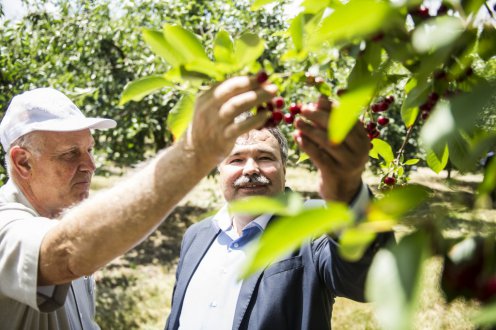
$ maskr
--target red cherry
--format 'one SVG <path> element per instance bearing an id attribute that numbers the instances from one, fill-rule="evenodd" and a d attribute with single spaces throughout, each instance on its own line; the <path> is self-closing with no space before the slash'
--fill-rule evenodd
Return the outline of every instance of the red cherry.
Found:
<path id="1" fill-rule="evenodd" d="M 383 116 L 379 116 L 377 120 L 377 123 L 382 126 L 386 126 L 389 122 L 389 119 L 388 118 Z"/>
<path id="2" fill-rule="evenodd" d="M 292 124 L 295 118 L 294 117 L 291 113 L 288 113 L 284 114 L 284 115 L 283 119 L 286 124 Z"/>
<path id="3" fill-rule="evenodd" d="M 309 73 L 307 73 L 305 74 L 306 78 L 306 84 L 309 86 L 314 86 L 315 84 L 315 76 Z"/>
<path id="4" fill-rule="evenodd" d="M 430 114 L 430 112 L 429 111 L 425 111 L 425 110 L 421 112 L 421 118 L 424 120 L 428 119 L 428 118 Z"/>
<path id="5" fill-rule="evenodd" d="M 347 90 L 345 89 L 338 89 L 336 93 L 338 95 L 336 96 L 341 96 L 346 93 Z"/>
<path id="6" fill-rule="evenodd" d="M 369 122 L 366 126 L 366 128 L 367 132 L 371 133 L 372 132 L 376 129 L 377 125 L 375 122 Z"/>
<path id="7" fill-rule="evenodd" d="M 420 105 L 419 109 L 422 111 L 430 112 L 432 109 L 434 105 L 430 102 L 426 102 L 421 105 Z"/>
<path id="8" fill-rule="evenodd" d="M 394 103 L 395 99 L 393 95 L 389 95 L 391 96 L 387 96 L 385 99 L 385 101 L 388 105 L 392 105 L 390 104 Z"/>
<path id="9" fill-rule="evenodd" d="M 289 112 L 294 116 L 295 116 L 300 113 L 301 113 L 301 105 L 294 103 L 292 103 L 289 108 Z"/>
<path id="10" fill-rule="evenodd" d="M 283 108 L 285 103 L 284 98 L 283 98 L 279 96 L 280 97 L 276 97 L 273 99 L 273 103 L 275 107 L 275 108 L 280 109 L 282 109 Z"/>
<path id="11" fill-rule="evenodd" d="M 276 127 L 278 123 L 277 123 L 272 119 L 274 118 L 269 118 L 266 122 L 264 126 L 265 127 L 267 128 Z"/>
<path id="12" fill-rule="evenodd" d="M 436 103 L 439 99 L 439 94 L 435 92 L 433 92 L 429 94 L 428 99 L 430 101 L 434 103 Z"/>
<path id="13" fill-rule="evenodd" d="M 262 70 L 258 72 L 256 78 L 258 83 L 262 84 L 268 80 L 268 74 L 263 70 Z"/>
<path id="14" fill-rule="evenodd" d="M 377 33 L 376 35 L 372 36 L 371 41 L 376 42 L 377 42 L 381 41 L 384 37 L 385 36 L 384 32 L 380 31 L 382 32 Z"/>
<path id="15" fill-rule="evenodd" d="M 261 105 L 257 106 L 257 112 L 267 111 L 267 109 L 264 105 Z"/>
<path id="16" fill-rule="evenodd" d="M 374 140 L 372 139 L 377 138 L 380 136 L 380 132 L 376 129 L 375 129 L 372 131 L 368 132 L 368 136 L 370 140 Z"/>
<path id="17" fill-rule="evenodd" d="M 283 118 L 283 114 L 282 112 L 278 110 L 274 110 L 272 113 L 272 118 L 277 125 Z"/>
<path id="18" fill-rule="evenodd" d="M 396 183 L 396 179 L 394 177 L 390 176 L 386 177 L 385 177 L 383 181 L 386 185 L 394 185 Z"/>

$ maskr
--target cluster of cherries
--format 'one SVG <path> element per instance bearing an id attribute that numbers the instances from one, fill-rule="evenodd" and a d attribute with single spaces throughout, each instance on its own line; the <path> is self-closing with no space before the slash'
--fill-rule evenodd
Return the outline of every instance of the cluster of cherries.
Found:
<path id="1" fill-rule="evenodd" d="M 296 115 L 301 112 L 301 105 L 299 104 L 293 103 L 290 105 L 287 113 L 284 113 L 283 110 L 285 105 L 285 101 L 283 97 L 277 96 L 270 101 L 258 106 L 257 108 L 257 112 L 264 111 L 270 111 L 272 114 L 270 118 L 266 122 L 264 127 L 274 127 L 283 121 L 290 126 L 294 122 Z M 256 78 L 259 83 L 263 83 L 268 80 L 268 76 L 265 71 L 261 71 L 257 74 Z"/>
<path id="2" fill-rule="evenodd" d="M 376 121 L 370 120 L 365 126 L 369 139 L 372 140 L 380 136 L 380 132 L 377 126 L 387 126 L 389 123 L 389 118 L 384 115 L 379 115 Z M 371 105 L 370 110 L 374 113 L 381 113 L 387 111 L 394 102 L 395 100 L 394 96 L 391 95 L 378 102 Z"/>

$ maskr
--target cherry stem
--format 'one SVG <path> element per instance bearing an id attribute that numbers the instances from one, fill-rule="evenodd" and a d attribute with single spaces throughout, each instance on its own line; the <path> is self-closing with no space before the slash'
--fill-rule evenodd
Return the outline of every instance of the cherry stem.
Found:
<path id="1" fill-rule="evenodd" d="M 413 129 L 415 125 L 415 123 L 409 127 L 406 134 L 403 142 L 397 154 L 396 161 L 395 159 L 396 164 L 398 164 L 400 163 L 400 159 L 403 154 L 409 138 L 413 131 Z"/>

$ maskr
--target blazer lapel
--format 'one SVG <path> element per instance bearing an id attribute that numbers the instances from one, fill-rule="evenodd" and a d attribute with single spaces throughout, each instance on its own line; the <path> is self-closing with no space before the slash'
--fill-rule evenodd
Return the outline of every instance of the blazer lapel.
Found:
<path id="1" fill-rule="evenodd" d="M 248 278 L 244 280 L 239 294 L 236 306 L 232 329 L 235 330 L 239 329 L 244 318 L 247 309 L 250 302 L 255 289 L 261 279 L 263 272 L 263 270 L 254 274 Z"/>

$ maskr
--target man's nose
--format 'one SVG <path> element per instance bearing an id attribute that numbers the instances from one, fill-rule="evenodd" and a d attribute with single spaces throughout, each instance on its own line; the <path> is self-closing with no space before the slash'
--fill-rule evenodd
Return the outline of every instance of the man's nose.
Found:
<path id="1" fill-rule="evenodd" d="M 87 171 L 94 172 L 96 168 L 96 167 L 93 154 L 90 152 L 88 152 L 84 154 L 80 167 L 80 170 L 83 171 Z"/>
<path id="2" fill-rule="evenodd" d="M 253 174 L 261 172 L 260 171 L 258 164 L 254 159 L 250 158 L 245 163 L 243 170 L 243 174 L 245 175 L 249 175 Z"/>

